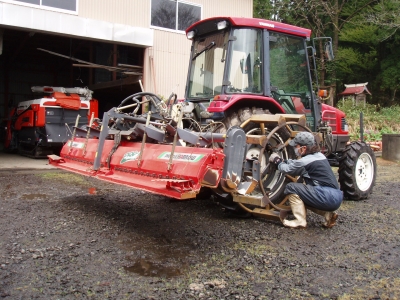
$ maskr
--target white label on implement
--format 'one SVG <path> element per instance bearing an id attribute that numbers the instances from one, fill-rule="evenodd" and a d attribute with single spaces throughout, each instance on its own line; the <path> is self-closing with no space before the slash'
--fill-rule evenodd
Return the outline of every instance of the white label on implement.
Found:
<path id="1" fill-rule="evenodd" d="M 139 151 L 133 151 L 125 153 L 120 162 L 120 164 L 122 164 L 126 162 L 132 161 L 137 159 L 140 153 Z"/>
<path id="2" fill-rule="evenodd" d="M 173 158 L 174 161 L 180 161 L 193 162 L 197 162 L 201 160 L 204 156 L 203 154 L 197 154 L 179 153 L 174 153 Z M 171 153 L 169 152 L 164 152 L 158 156 L 158 159 L 167 160 L 169 160 L 171 156 Z"/>
<path id="3" fill-rule="evenodd" d="M 84 143 L 78 142 L 73 142 L 71 146 L 71 140 L 68 144 L 69 147 L 77 148 L 82 149 L 84 148 Z"/>
<path id="4" fill-rule="evenodd" d="M 274 25 L 269 23 L 261 22 L 258 23 L 262 26 L 273 28 L 274 28 Z"/>

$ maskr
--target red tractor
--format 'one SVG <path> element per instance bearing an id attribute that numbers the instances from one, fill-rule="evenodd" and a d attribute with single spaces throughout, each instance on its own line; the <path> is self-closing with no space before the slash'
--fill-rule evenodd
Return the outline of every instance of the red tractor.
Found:
<path id="1" fill-rule="evenodd" d="M 344 113 L 337 109 L 321 103 L 313 90 L 307 42 L 310 38 L 310 30 L 277 22 L 247 18 L 216 17 L 197 22 L 186 30 L 187 37 L 193 41 L 184 101 L 161 101 L 156 95 L 144 92 L 133 95 L 123 100 L 120 105 L 104 114 L 98 138 L 85 138 L 73 138 L 63 149 L 60 156 L 50 156 L 50 162 L 61 168 L 121 184 L 180 199 L 194 198 L 202 191 L 212 191 L 226 208 L 234 210 L 240 208 L 252 214 L 274 219 L 279 218 L 280 211 L 287 209 L 282 193 L 287 183 L 296 179 L 284 175 L 269 165 L 268 158 L 272 152 L 278 153 L 284 159 L 295 158 L 294 150 L 287 145 L 298 131 L 309 131 L 314 133 L 331 165 L 339 167 L 339 182 L 346 198 L 358 200 L 367 198 L 372 191 L 376 176 L 376 161 L 373 151 L 363 142 L 350 142 Z M 138 114 L 140 106 L 150 101 L 151 110 L 147 113 Z M 329 55 L 332 50 L 329 40 L 325 45 Z"/>
<path id="2" fill-rule="evenodd" d="M 5 150 L 9 152 L 18 151 L 21 155 L 25 155 L 33 158 L 46 157 L 50 154 L 59 153 L 62 147 L 73 135 L 73 126 L 84 126 L 88 124 L 91 117 L 97 118 L 98 114 L 98 101 L 92 98 L 92 92 L 86 88 L 72 88 L 41 86 L 34 86 L 30 89 L 38 96 L 33 100 L 29 100 L 18 103 L 18 106 L 12 109 L 6 127 Z M 78 114 L 80 117 L 77 124 L 76 121 Z"/>
<path id="3" fill-rule="evenodd" d="M 302 114 L 306 116 L 306 125 L 311 131 L 323 133 L 323 148 L 332 166 L 339 166 L 339 181 L 346 197 L 353 199 L 362 199 L 368 197 L 374 184 L 376 173 L 376 164 L 374 155 L 369 146 L 364 143 L 356 142 L 349 144 L 348 126 L 343 112 L 333 107 L 321 103 L 313 91 L 307 45 L 311 35 L 310 30 L 276 22 L 258 19 L 236 18 L 222 18 L 218 17 L 201 21 L 189 27 L 186 31 L 187 37 L 193 41 L 185 99 L 193 104 L 193 110 L 187 116 L 194 119 L 203 127 L 218 121 L 223 123 L 222 131 L 234 125 L 241 125 L 254 114 Z M 280 198 L 283 189 L 283 178 L 270 182 L 270 199 Z M 328 60 L 332 56 L 331 44 L 329 40 L 325 45 Z M 247 133 L 257 131 L 252 123 L 243 127 Z M 287 152 L 285 158 L 293 157 L 293 153 Z M 277 134 L 276 139 L 283 138 Z"/>

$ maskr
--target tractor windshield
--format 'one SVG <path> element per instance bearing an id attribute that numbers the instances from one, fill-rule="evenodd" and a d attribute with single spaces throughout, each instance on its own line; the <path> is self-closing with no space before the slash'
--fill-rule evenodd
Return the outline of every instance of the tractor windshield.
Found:
<path id="1" fill-rule="evenodd" d="M 222 86 L 224 79 L 225 64 L 229 59 L 228 78 L 226 93 L 243 93 L 262 94 L 262 70 L 261 66 L 262 42 L 262 31 L 258 29 L 235 29 L 233 32 L 231 51 L 227 56 L 229 35 L 229 31 L 219 32 L 210 36 L 195 41 L 192 55 L 192 59 L 190 71 L 188 98 L 212 98 L 216 95 L 221 94 Z"/>
<path id="2" fill-rule="evenodd" d="M 225 63 L 226 50 L 228 45 L 229 32 L 225 31 L 219 32 L 204 38 L 195 41 L 194 44 L 190 69 L 189 81 L 188 98 L 207 98 L 209 99 L 221 93 Z"/>

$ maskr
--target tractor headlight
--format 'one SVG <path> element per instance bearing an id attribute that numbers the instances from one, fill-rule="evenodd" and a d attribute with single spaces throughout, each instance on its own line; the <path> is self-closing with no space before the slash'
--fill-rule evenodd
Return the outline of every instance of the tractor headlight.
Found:
<path id="1" fill-rule="evenodd" d="M 227 21 L 221 21 L 217 23 L 217 29 L 220 30 L 225 29 L 227 26 Z"/>
<path id="2" fill-rule="evenodd" d="M 187 36 L 188 39 L 191 40 L 193 39 L 195 35 L 195 31 L 189 31 L 186 36 Z"/>

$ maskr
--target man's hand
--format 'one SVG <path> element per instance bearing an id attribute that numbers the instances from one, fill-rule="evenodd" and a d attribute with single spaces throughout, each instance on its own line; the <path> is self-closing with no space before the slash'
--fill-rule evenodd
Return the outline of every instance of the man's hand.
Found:
<path id="1" fill-rule="evenodd" d="M 276 153 L 272 153 L 269 158 L 269 161 L 277 166 L 278 165 L 282 162 L 282 158 Z"/>

